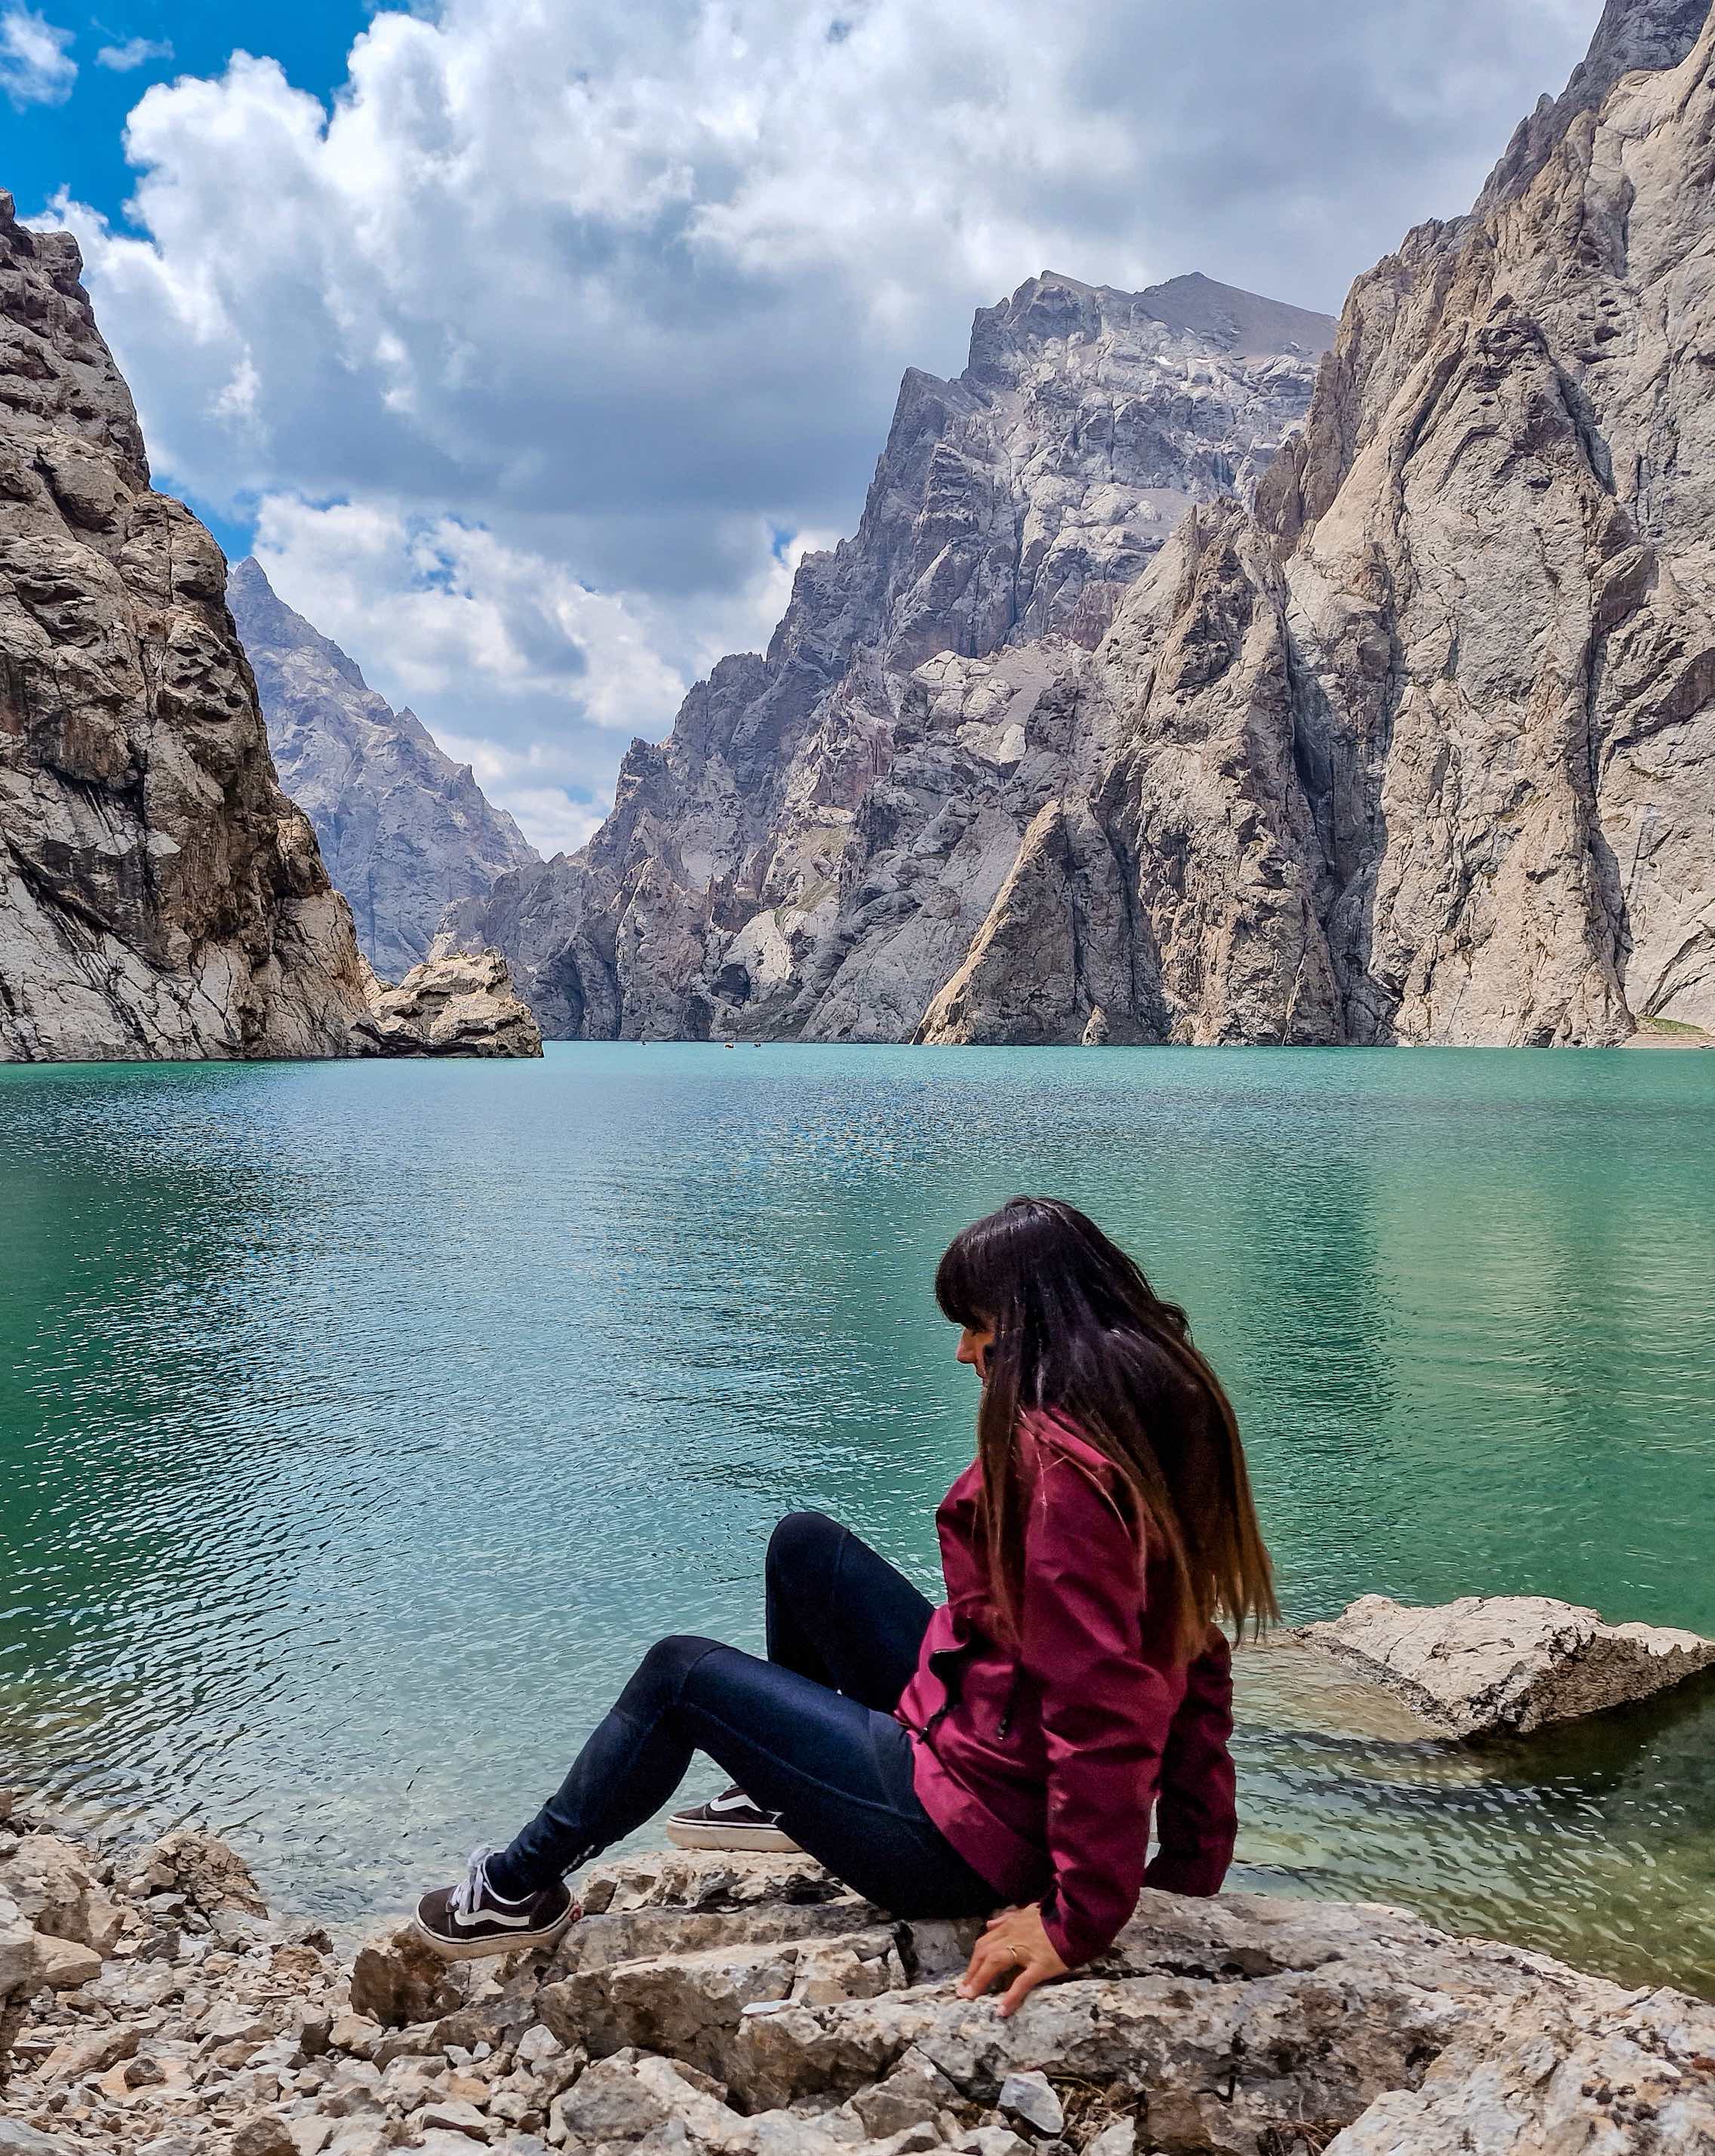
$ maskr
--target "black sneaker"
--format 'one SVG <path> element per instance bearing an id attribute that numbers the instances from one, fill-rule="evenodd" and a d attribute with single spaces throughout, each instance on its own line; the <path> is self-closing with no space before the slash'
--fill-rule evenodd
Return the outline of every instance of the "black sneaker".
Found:
<path id="1" fill-rule="evenodd" d="M 465 1879 L 455 1887 L 432 1891 L 418 1902 L 413 1920 L 413 1929 L 444 1959 L 465 1959 L 509 1953 L 552 1945 L 580 1912 L 563 1881 L 519 1901 L 503 1900 L 489 1885 L 485 1866 L 494 1850 L 482 1846 L 471 1853 Z"/>
<path id="2" fill-rule="evenodd" d="M 800 1846 L 779 1827 L 779 1813 L 766 1811 L 753 1804 L 743 1790 L 733 1785 L 707 1803 L 671 1814 L 665 1828 L 670 1841 L 681 1848 L 791 1853 L 798 1851 Z"/>

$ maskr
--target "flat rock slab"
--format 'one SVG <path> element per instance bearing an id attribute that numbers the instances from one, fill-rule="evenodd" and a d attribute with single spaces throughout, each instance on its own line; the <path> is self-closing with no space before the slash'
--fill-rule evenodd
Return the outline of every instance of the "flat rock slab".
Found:
<path id="1" fill-rule="evenodd" d="M 1297 1637 L 1325 1650 L 1395 1694 L 1439 1734 L 1461 1738 L 1522 1733 L 1641 1701 L 1715 1666 L 1715 1641 L 1687 1631 L 1635 1623 L 1609 1625 L 1594 1611 L 1544 1597 L 1466 1597 L 1443 1605 L 1415 1609 L 1378 1594 L 1358 1599 L 1335 1620 L 1304 1627 Z"/>

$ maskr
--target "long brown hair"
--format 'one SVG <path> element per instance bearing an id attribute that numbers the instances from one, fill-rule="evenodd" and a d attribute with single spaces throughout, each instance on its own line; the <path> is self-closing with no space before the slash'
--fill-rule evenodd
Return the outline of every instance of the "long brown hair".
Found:
<path id="1" fill-rule="evenodd" d="M 1022 1409 L 1057 1409 L 1114 1466 L 1129 1494 L 1140 1550 L 1152 1536 L 1168 1563 L 1179 1645 L 1188 1656 L 1199 1650 L 1217 1617 L 1255 1633 L 1279 1616 L 1270 1560 L 1258 1525 L 1235 1414 L 1214 1370 L 1193 1342 L 1186 1312 L 1156 1295 L 1138 1265 L 1079 1210 L 1058 1199 L 1019 1196 L 963 1231 L 943 1254 L 936 1275 L 936 1298 L 947 1319 L 963 1327 L 994 1327 L 977 1424 L 990 1585 L 1002 1625 L 1015 1635 L 1023 1588 L 1026 1490 L 1019 1471 L 1016 1433 Z"/>

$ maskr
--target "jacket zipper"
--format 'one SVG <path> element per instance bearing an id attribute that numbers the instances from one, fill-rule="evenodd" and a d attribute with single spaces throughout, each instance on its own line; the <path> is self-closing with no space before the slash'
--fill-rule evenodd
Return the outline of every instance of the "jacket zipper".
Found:
<path id="1" fill-rule="evenodd" d="M 1003 1714 L 999 1725 L 998 1734 L 1003 1739 L 1008 1736 L 1013 1723 L 1023 1674 L 1022 1669 L 1015 1664 Z"/>
<path id="2" fill-rule="evenodd" d="M 932 1669 L 938 1662 L 945 1661 L 952 1666 L 935 1672 L 940 1676 L 946 1695 L 942 1703 L 921 1727 L 910 1724 L 906 1725 L 926 1743 L 929 1742 L 939 1724 L 952 1710 L 957 1702 L 957 1693 L 950 1679 L 960 1662 L 971 1650 L 968 1645 L 935 1650 L 928 1658 Z"/>

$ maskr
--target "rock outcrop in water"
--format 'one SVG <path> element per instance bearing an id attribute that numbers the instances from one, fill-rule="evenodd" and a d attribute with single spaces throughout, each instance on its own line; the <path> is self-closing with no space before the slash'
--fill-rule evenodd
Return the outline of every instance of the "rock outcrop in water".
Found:
<path id="1" fill-rule="evenodd" d="M 807 567 L 768 659 L 728 660 L 691 696 L 664 747 L 634 747 L 608 824 L 581 855 L 509 880 L 457 927 L 511 954 L 552 1032 L 999 1042 L 1127 1040 L 1547 1044 L 1621 1041 L 1641 1022 L 1715 1023 L 1715 288 L 1701 271 L 1715 234 L 1707 170 L 1715 143 L 1715 59 L 1701 0 L 1610 0 L 1587 61 L 1522 127 L 1470 217 L 1421 226 L 1353 289 L 1303 429 L 1258 482 L 1254 515 L 1234 500 L 1194 506 L 1153 562 L 1126 539 L 1091 549 L 1132 438 L 1112 393 L 1112 298 L 1042 280 L 979 324 L 970 371 L 951 387 L 910 377 L 858 540 Z M 1011 496 L 968 443 L 987 399 L 1007 401 L 1012 462 L 1051 481 L 1040 496 Z M 1071 469 L 1078 516 L 1049 530 Z"/>
<path id="2" fill-rule="evenodd" d="M 259 562 L 248 558 L 231 571 L 227 595 L 256 682 L 276 770 L 290 798 L 311 818 L 329 875 L 352 908 L 361 947 L 374 968 L 387 979 L 398 979 L 426 958 L 439 921 L 449 904 L 485 896 L 500 875 L 539 860 L 510 817 L 489 802 L 467 766 L 454 763 L 410 710 L 394 711 L 367 685 L 357 664 L 276 596 Z"/>
<path id="3" fill-rule="evenodd" d="M 0 194 L 0 1060 L 341 1055 L 366 1003 L 363 972 L 347 909 L 329 886 L 310 825 L 278 788 L 249 673 L 223 603 L 224 561 L 208 532 L 182 505 L 154 491 L 131 398 L 95 326 L 71 236 L 27 231 Z"/>
<path id="4" fill-rule="evenodd" d="M 1412 1608 L 1374 1594 L 1359 1599 L 1335 1620 L 1307 1626 L 1297 1635 L 1387 1687 L 1436 1730 L 1456 1738 L 1520 1733 L 1641 1701 L 1715 1666 L 1715 1642 L 1686 1630 L 1636 1623 L 1607 1625 L 1595 1611 L 1539 1596 L 1468 1597 L 1430 1608 Z"/>
<path id="5" fill-rule="evenodd" d="M 1190 504 L 1252 483 L 1304 410 L 1330 320 L 1191 276 L 1132 295 L 1044 275 L 977 318 L 968 368 L 953 382 L 908 373 L 856 536 L 804 562 L 768 656 L 726 659 L 689 696 L 665 746 L 634 743 L 622 767 L 613 816 L 583 852 L 503 879 L 491 896 L 449 916 L 461 938 L 502 948 L 547 1032 L 593 1038 L 743 1033 L 863 1040 L 909 1039 L 931 998 L 964 958 L 1065 757 L 1077 662 L 1102 637 L 1120 598 Z"/>
<path id="6" fill-rule="evenodd" d="M 358 1022 L 357 1035 L 377 1054 L 389 1056 L 539 1057 L 543 1054 L 541 1032 L 531 1013 L 512 988 L 505 960 L 498 952 L 436 952 L 413 969 L 395 988 L 377 983 L 367 1017 Z"/>
<path id="7" fill-rule="evenodd" d="M 886 2156 L 947 2149 L 968 2156 L 1281 2156 L 1313 2150 L 1328 2156 L 1693 2156 L 1715 2137 L 1715 2010 L 1671 1989 L 1628 1991 L 1538 1955 L 1451 1938 L 1395 1909 L 1237 1895 L 1203 1902 L 1150 1892 L 1112 1952 L 1086 1974 L 1036 1992 L 1012 2020 L 953 1994 L 976 1925 L 896 1920 L 845 1892 L 805 1859 L 666 1855 L 597 1866 L 581 1881 L 586 1912 L 552 1957 L 446 1968 L 403 1936 L 345 1958 L 313 1923 L 268 1918 L 238 1860 L 206 1836 L 182 1834 L 116 1863 L 28 1830 L 14 1840 L 0 1828 L 0 1897 L 31 1896 L 31 1915 L 0 1901 L 0 2076 L 13 2043 L 0 2146 L 28 2156 L 138 2151 L 157 2156 L 375 2156 L 401 2145 L 444 2156 L 541 2156 L 551 2146 L 634 2156 L 832 2156 L 860 2145 Z"/>

